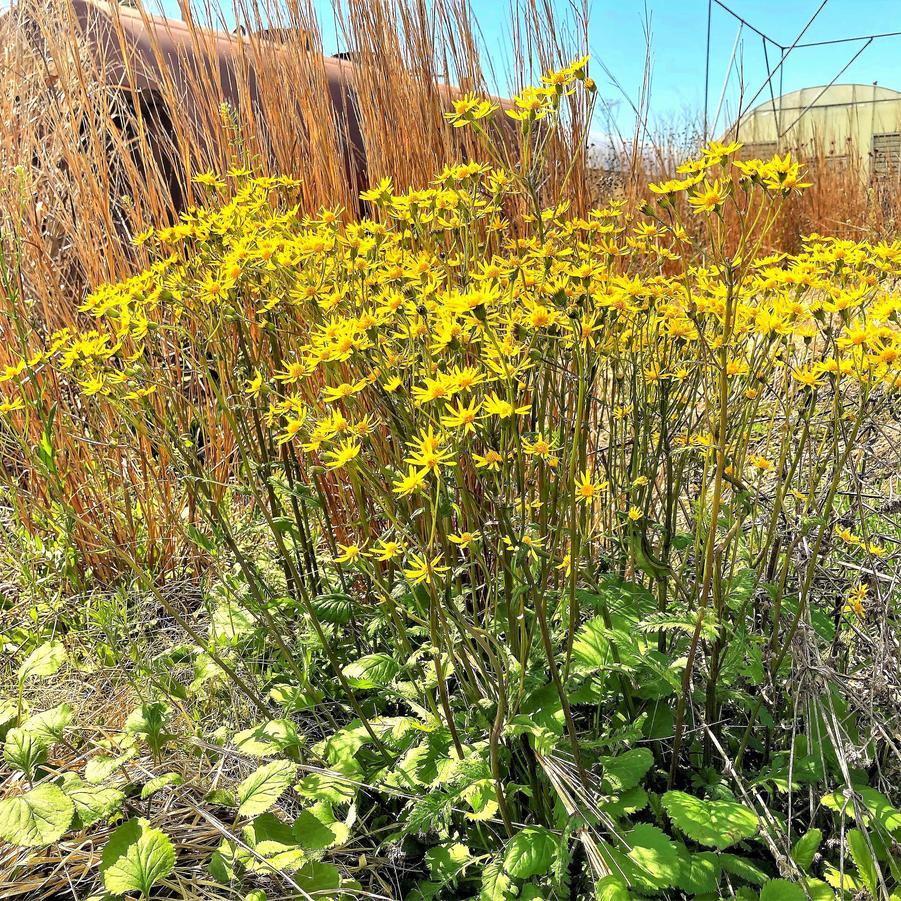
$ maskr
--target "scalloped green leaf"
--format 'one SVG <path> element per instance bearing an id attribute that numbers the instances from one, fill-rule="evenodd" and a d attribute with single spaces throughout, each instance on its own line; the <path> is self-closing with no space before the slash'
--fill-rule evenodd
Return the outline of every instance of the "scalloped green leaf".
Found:
<path id="1" fill-rule="evenodd" d="M 878 868 L 868 844 L 867 838 L 861 830 L 855 828 L 848 831 L 847 836 L 847 844 L 852 857 L 862 879 L 870 894 L 874 898 L 878 897 L 877 889 L 878 881 Z"/>
<path id="2" fill-rule="evenodd" d="M 52 676 L 56 673 L 67 659 L 66 651 L 63 643 L 54 639 L 43 644 L 30 653 L 19 667 L 18 678 L 20 682 L 24 681 L 30 678 L 40 678 Z"/>
<path id="3" fill-rule="evenodd" d="M 679 859 L 679 874 L 677 888 L 682 889 L 687 895 L 698 895 L 715 892 L 720 872 L 720 868 L 716 853 L 706 852 L 691 853 L 685 846 L 680 844 L 677 848 Z"/>
<path id="4" fill-rule="evenodd" d="M 183 777 L 179 774 L 175 772 L 167 772 L 151 779 L 143 785 L 140 795 L 141 799 L 145 800 L 163 788 L 169 786 L 176 786 L 181 785 L 184 781 Z"/>
<path id="5" fill-rule="evenodd" d="M 216 607 L 211 617 L 209 629 L 210 641 L 220 645 L 236 645 L 240 639 L 253 631 L 256 625 L 253 617 L 247 610 L 235 603 L 224 601 Z"/>
<path id="6" fill-rule="evenodd" d="M 482 872 L 482 876 L 478 901 L 509 901 L 513 896 L 514 887 L 511 879 L 504 870 L 499 861 L 493 860 L 484 865 Z"/>
<path id="7" fill-rule="evenodd" d="M 274 805 L 285 790 L 291 785 L 297 769 L 296 765 L 288 761 L 278 760 L 261 767 L 241 782 L 237 789 L 239 804 L 239 814 L 253 816 L 264 812 Z"/>
<path id="8" fill-rule="evenodd" d="M 294 722 L 288 719 L 275 719 L 249 728 L 235 734 L 232 742 L 237 750 L 241 753 L 256 757 L 270 756 L 300 746 L 301 740 Z"/>
<path id="9" fill-rule="evenodd" d="M 641 871 L 643 876 L 659 888 L 665 888 L 675 886 L 680 877 L 680 862 L 676 846 L 661 829 L 648 824 L 638 824 L 626 837 L 626 841 L 630 848 L 628 856 Z"/>
<path id="10" fill-rule="evenodd" d="M 728 854 L 718 854 L 718 860 L 721 868 L 729 873 L 755 885 L 763 885 L 769 877 L 754 864 L 745 858 L 738 855 Z"/>
<path id="11" fill-rule="evenodd" d="M 29 778 L 33 777 L 36 767 L 46 760 L 48 747 L 47 743 L 39 738 L 35 733 L 28 731 L 21 727 L 17 727 L 9 730 L 5 741 L 3 754 L 4 758 L 10 766 L 26 774 Z"/>
<path id="12" fill-rule="evenodd" d="M 466 845 L 459 843 L 449 843 L 433 847 L 426 852 L 425 858 L 432 879 L 441 884 L 452 882 L 473 861 L 470 852 Z"/>
<path id="13" fill-rule="evenodd" d="M 901 812 L 891 804 L 886 796 L 875 789 L 865 785 L 854 785 L 853 788 L 861 800 L 867 812 L 889 832 L 894 833 L 901 831 Z M 841 791 L 835 791 L 824 796 L 822 802 L 825 806 L 838 812 L 844 811 L 847 816 L 854 818 L 854 807 L 850 798 Z"/>
<path id="14" fill-rule="evenodd" d="M 353 607 L 353 600 L 349 595 L 341 593 L 322 594 L 312 600 L 312 604 L 320 620 L 336 625 L 346 625 L 351 619 Z"/>
<path id="15" fill-rule="evenodd" d="M 515 834 L 508 843 L 504 859 L 504 869 L 511 876 L 518 879 L 526 879 L 533 876 L 546 874 L 553 865 L 557 852 L 557 842 L 555 836 L 548 830 L 539 826 L 528 826 Z"/>
<path id="16" fill-rule="evenodd" d="M 137 755 L 137 750 L 133 747 L 116 757 L 105 755 L 100 755 L 88 761 L 85 767 L 85 780 L 94 784 L 102 783 L 127 762 Z"/>
<path id="17" fill-rule="evenodd" d="M 812 828 L 799 838 L 792 847 L 791 856 L 795 863 L 804 871 L 808 871 L 812 865 L 814 857 L 822 841 L 823 836 L 822 831 L 816 828 Z"/>
<path id="18" fill-rule="evenodd" d="M 62 788 L 65 793 L 72 801 L 75 807 L 75 812 L 82 826 L 87 827 L 102 819 L 111 815 L 118 809 L 125 797 L 123 792 L 114 787 L 94 785 L 84 781 L 74 773 L 67 773 L 63 779 Z"/>
<path id="19" fill-rule="evenodd" d="M 764 884 L 761 890 L 760 897 L 760 901 L 806 901 L 807 897 L 803 888 L 799 885 L 784 879 L 771 879 Z"/>
<path id="20" fill-rule="evenodd" d="M 59 741 L 72 720 L 74 713 L 73 707 L 66 702 L 29 717 L 22 725 L 22 729 L 36 736 L 41 743 L 51 745 Z"/>
<path id="21" fill-rule="evenodd" d="M 100 867 L 106 889 L 113 894 L 124 894 L 130 892 L 138 892 L 146 898 L 154 884 L 172 873 L 175 867 L 176 857 L 174 846 L 165 832 L 151 826 L 145 818 L 129 820 L 118 827 L 112 834 L 103 850 Z"/>
<path id="22" fill-rule="evenodd" d="M 375 653 L 363 657 L 345 666 L 342 673 L 353 688 L 366 689 L 385 688 L 399 671 L 400 667 L 392 657 L 383 653 Z"/>
<path id="23" fill-rule="evenodd" d="M 638 748 L 613 757 L 605 757 L 601 759 L 603 770 L 603 787 L 605 791 L 614 792 L 623 792 L 638 786 L 641 781 L 653 765 L 653 755 L 647 748 Z"/>
<path id="24" fill-rule="evenodd" d="M 309 851 L 322 850 L 333 846 L 340 841 L 341 833 L 346 834 L 344 824 L 336 822 L 333 817 L 329 823 L 325 814 L 328 809 L 327 805 L 319 805 L 302 811 L 292 825 L 291 829 L 295 839 L 302 848 Z"/>
<path id="25" fill-rule="evenodd" d="M 663 797 L 663 805 L 675 825 L 688 837 L 701 844 L 723 850 L 756 834 L 759 824 L 757 814 L 743 805 L 730 801 L 710 801 L 697 798 L 680 791 L 669 791 Z"/>
<path id="26" fill-rule="evenodd" d="M 24 794 L 0 801 L 0 836 L 14 844 L 26 847 L 35 847 L 48 845 L 58 840 L 66 831 L 72 820 L 75 808 L 72 800 L 56 785 L 46 784 L 37 787 Z"/>
<path id="27" fill-rule="evenodd" d="M 594 896 L 599 901 L 630 901 L 631 896 L 625 883 L 617 875 L 610 875 L 602 879 L 596 883 Z"/>

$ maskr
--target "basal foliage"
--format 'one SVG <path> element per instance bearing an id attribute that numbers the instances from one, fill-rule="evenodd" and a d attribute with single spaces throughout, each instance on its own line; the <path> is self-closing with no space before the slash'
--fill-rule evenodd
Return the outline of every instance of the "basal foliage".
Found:
<path id="1" fill-rule="evenodd" d="M 108 409 L 120 428 L 104 438 L 165 459 L 192 503 L 185 534 L 234 574 L 224 581 L 206 634 L 160 592 L 159 601 L 187 632 L 194 679 L 181 700 L 213 698 L 222 681 L 237 687 L 260 718 L 227 737 L 231 750 L 260 764 L 224 798 L 243 828 L 243 840 L 224 838 L 210 869 L 224 883 L 278 870 L 354 893 L 346 873 L 320 859 L 335 846 L 392 850 L 410 863 L 400 889 L 409 898 L 722 897 L 898 896 L 901 817 L 879 783 L 887 745 L 858 731 L 859 708 L 844 676 L 868 651 L 868 636 L 898 622 L 881 577 L 892 563 L 879 521 L 855 503 L 864 434 L 888 414 L 899 374 L 901 245 L 856 243 L 812 235 L 798 256 L 768 252 L 766 235 L 784 198 L 806 186 L 792 158 L 742 162 L 736 145 L 712 144 L 638 212 L 619 202 L 578 217 L 540 201 L 542 147 L 568 93 L 592 89 L 579 62 L 518 97 L 511 112 L 525 149 L 516 160 L 486 130 L 493 104 L 465 97 L 451 114 L 456 124 L 485 131 L 487 160 L 450 167 L 428 187 L 398 195 L 388 178 L 364 195 L 373 217 L 345 223 L 338 210 L 307 215 L 292 205 L 292 179 L 204 176 L 211 203 L 140 239 L 158 260 L 140 276 L 95 290 L 83 307 L 96 326 L 80 334 L 62 333 L 4 377 L 9 421 L 32 415 L 48 370 L 72 391 L 55 427 L 83 405 Z M 48 773 L 39 786 L 4 803 L 3 835 L 26 846 L 60 836 L 73 793 Z M 134 816 L 110 844 L 129 844 L 106 869 L 108 890 L 147 890 L 175 864 L 158 831 Z M 142 710 L 128 729 L 156 756 L 167 743 L 160 711 Z M 12 762 L 32 780 L 47 771 L 17 744 Z M 208 467 L 205 449 L 220 442 L 233 449 L 229 466 Z M 304 810 L 290 822 L 271 812 L 287 792 Z M 141 843 L 154 853 L 139 872 Z"/>

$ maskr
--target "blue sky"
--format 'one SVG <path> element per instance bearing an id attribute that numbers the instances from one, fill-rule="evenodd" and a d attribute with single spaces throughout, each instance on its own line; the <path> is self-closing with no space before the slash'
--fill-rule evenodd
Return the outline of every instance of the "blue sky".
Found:
<path id="1" fill-rule="evenodd" d="M 653 55 L 650 116 L 653 129 L 683 126 L 689 119 L 701 120 L 704 103 L 704 77 L 708 0 L 590 0 L 590 47 L 593 73 L 612 114 L 606 118 L 600 114 L 594 128 L 601 132 L 609 127 L 629 135 L 635 119 L 624 93 L 636 101 L 643 77 L 645 15 L 649 16 Z M 765 82 L 767 71 L 760 37 L 745 29 L 739 34 L 739 22 L 714 3 L 712 17 L 709 110 L 711 120 L 723 96 L 718 130 L 726 126 L 736 111 L 743 81 L 745 98 L 752 97 Z M 901 2 L 897 0 L 829 0 L 803 37 L 804 41 L 830 40 L 878 32 L 901 31 Z M 724 0 L 733 10 L 780 44 L 790 45 L 823 0 Z M 792 51 L 782 69 L 782 90 L 786 91 L 830 82 L 862 46 L 863 42 Z M 496 67 L 498 92 L 505 93 L 512 51 L 509 36 L 509 0 L 470 0 L 488 52 Z M 873 41 L 839 78 L 838 82 L 878 83 L 901 90 L 901 36 Z M 331 21 L 331 0 L 315 0 L 321 10 L 325 52 L 330 53 L 343 48 Z M 565 21 L 571 4 L 566 0 L 551 0 Z M 175 0 L 161 0 L 170 15 L 177 7 Z M 780 51 L 770 46 L 770 66 L 775 66 Z M 613 84 L 601 64 L 614 74 L 619 87 Z M 733 46 L 737 49 L 730 73 Z M 778 94 L 778 75 L 772 84 Z M 769 99 L 768 89 L 758 99 Z"/>

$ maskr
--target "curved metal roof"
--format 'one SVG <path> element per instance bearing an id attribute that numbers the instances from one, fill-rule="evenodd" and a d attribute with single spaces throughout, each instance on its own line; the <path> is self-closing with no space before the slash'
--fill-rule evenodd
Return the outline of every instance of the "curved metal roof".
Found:
<path id="1" fill-rule="evenodd" d="M 901 100 L 901 91 L 878 85 L 857 83 L 846 83 L 842 84 L 812 86 L 786 93 L 774 99 L 768 99 L 759 103 L 745 113 L 743 117 L 752 116 L 759 111 L 771 112 L 774 106 L 783 110 L 795 108 L 814 108 L 828 106 L 849 106 L 860 103 Z"/>

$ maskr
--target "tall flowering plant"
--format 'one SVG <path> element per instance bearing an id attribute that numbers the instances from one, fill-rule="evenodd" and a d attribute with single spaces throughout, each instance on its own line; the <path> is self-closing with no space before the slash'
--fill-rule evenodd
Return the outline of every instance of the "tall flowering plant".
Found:
<path id="1" fill-rule="evenodd" d="M 89 405 L 103 405 L 122 426 L 117 439 L 164 456 L 198 513 L 185 529 L 215 556 L 236 564 L 243 587 L 234 600 L 263 631 L 284 678 L 300 692 L 316 686 L 339 706 L 334 734 L 315 748 L 341 786 L 301 783 L 302 798 L 342 804 L 368 783 L 397 806 L 394 834 L 433 834 L 446 845 L 464 822 L 480 824 L 465 840 L 456 880 L 478 858 L 484 893 L 498 879 L 513 884 L 562 884 L 572 836 L 582 841 L 593 873 L 649 892 L 680 883 L 646 865 L 661 839 L 635 787 L 653 765 L 673 821 L 688 821 L 683 794 L 693 765 L 738 767 L 746 756 L 769 755 L 762 738 L 779 706 L 794 639 L 817 616 L 832 617 L 832 629 L 863 629 L 880 584 L 851 582 L 823 601 L 816 576 L 840 557 L 875 572 L 889 553 L 862 510 L 847 503 L 862 454 L 861 436 L 891 403 L 899 373 L 899 300 L 892 287 L 901 270 L 901 246 L 810 237 L 797 256 L 768 252 L 767 233 L 786 197 L 807 187 L 792 157 L 739 160 L 739 144 L 712 143 L 636 210 L 619 201 L 574 218 L 562 197 L 549 207 L 540 199 L 541 148 L 570 94 L 593 90 L 581 60 L 516 98 L 508 111 L 525 149 L 515 165 L 488 122 L 501 112 L 488 100 L 461 98 L 449 118 L 485 136 L 486 157 L 447 168 L 428 186 L 399 195 L 388 178 L 363 195 L 373 216 L 346 223 L 337 209 L 304 214 L 291 202 L 296 182 L 236 172 L 205 177 L 210 204 L 140 238 L 158 258 L 147 272 L 93 292 L 83 307 L 96 326 L 85 334 L 62 333 L 20 372 L 51 369 Z M 758 814 L 739 797 L 738 832 L 706 844 L 721 850 L 758 829 Z M 202 648 L 260 706 L 232 650 Z M 31 388 L 7 373 L 5 416 L 24 416 Z M 776 855 L 791 836 L 762 824 Z M 536 866 L 519 860 L 525 822 Z M 209 450 L 222 441 L 234 450 L 226 460 Z M 525 209 L 514 236 L 508 218 Z M 310 654 L 324 675 L 311 679 Z"/>

